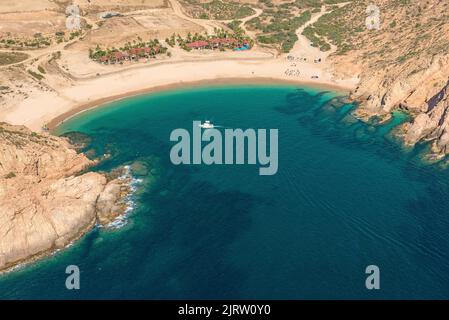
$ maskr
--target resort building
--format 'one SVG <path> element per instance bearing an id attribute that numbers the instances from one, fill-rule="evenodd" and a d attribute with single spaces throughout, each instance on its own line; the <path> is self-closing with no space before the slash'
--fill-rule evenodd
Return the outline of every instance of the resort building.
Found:
<path id="1" fill-rule="evenodd" d="M 186 44 L 187 48 L 200 50 L 208 48 L 211 49 L 218 49 L 227 48 L 237 50 L 246 50 L 250 49 L 249 41 L 247 39 L 243 40 L 239 40 L 234 38 L 213 38 L 206 40 L 200 40 L 189 43 Z"/>
<path id="2" fill-rule="evenodd" d="M 128 50 L 124 51 L 103 52 L 103 55 L 99 57 L 93 59 L 103 64 L 111 64 L 120 63 L 124 61 L 128 61 L 139 60 L 139 58 L 155 58 L 157 54 L 164 53 L 164 48 L 160 46 L 155 46 L 153 47 L 142 47 L 132 48 Z"/>
<path id="3" fill-rule="evenodd" d="M 196 41 L 191 43 L 187 43 L 186 45 L 188 48 L 200 50 L 204 49 L 210 46 L 208 41 L 199 40 L 201 41 Z"/>

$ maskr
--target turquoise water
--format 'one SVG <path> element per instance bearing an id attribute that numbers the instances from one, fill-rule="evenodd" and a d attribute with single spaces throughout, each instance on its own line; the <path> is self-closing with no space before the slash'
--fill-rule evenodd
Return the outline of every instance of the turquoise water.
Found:
<path id="1" fill-rule="evenodd" d="M 82 114 L 62 125 L 58 133 L 77 131 L 90 137 L 86 149 L 91 156 L 111 155 L 94 170 L 105 171 L 124 165 L 131 165 L 133 176 L 138 179 L 134 210 L 123 228 L 112 230 L 96 228 L 71 247 L 41 261 L 0 277 L 0 298 L 77 298 L 100 299 L 106 298 L 193 299 L 238 298 L 255 299 L 352 298 L 372 299 L 393 298 L 449 298 L 449 176 L 447 170 L 421 163 L 420 152 L 425 146 L 406 151 L 391 137 L 391 130 L 407 118 L 398 112 L 392 121 L 382 126 L 361 123 L 351 116 L 352 105 L 334 103 L 338 93 L 290 86 L 242 86 L 199 88 L 157 93 L 128 99 Z M 279 172 L 273 176 L 258 176 L 258 166 L 173 166 L 169 160 L 170 132 L 177 127 L 191 129 L 193 120 L 206 120 L 232 128 L 279 128 Z M 81 269 L 81 289 L 77 291 L 65 290 L 65 268 L 73 263 Z M 365 288 L 365 267 L 372 264 L 379 266 L 381 290 L 371 292 Z"/>

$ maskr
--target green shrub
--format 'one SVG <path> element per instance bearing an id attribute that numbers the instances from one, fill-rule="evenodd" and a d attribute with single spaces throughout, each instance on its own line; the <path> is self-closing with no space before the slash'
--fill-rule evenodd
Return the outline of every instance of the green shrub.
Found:
<path id="1" fill-rule="evenodd" d="M 28 73 L 35 78 L 40 81 L 40 80 L 44 79 L 44 76 L 31 70 L 27 70 Z"/>
<path id="2" fill-rule="evenodd" d="M 13 172 L 11 172 L 4 176 L 5 179 L 10 179 L 16 177 L 16 174 Z"/>

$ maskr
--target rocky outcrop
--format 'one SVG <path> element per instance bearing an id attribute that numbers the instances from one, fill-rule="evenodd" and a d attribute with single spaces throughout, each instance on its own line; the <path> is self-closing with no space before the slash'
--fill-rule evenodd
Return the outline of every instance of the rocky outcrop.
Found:
<path id="1" fill-rule="evenodd" d="M 97 200 L 96 206 L 97 210 L 97 215 L 99 223 L 106 225 L 110 223 L 120 215 L 126 208 L 126 204 L 120 201 L 117 201 L 117 199 L 124 199 L 129 192 L 128 186 L 123 184 L 123 181 L 116 179 L 107 184 Z"/>
<path id="2" fill-rule="evenodd" d="M 446 113 L 447 85 L 449 77 L 449 25 L 443 13 L 447 11 L 448 1 L 435 1 L 425 2 L 418 0 L 397 1 L 385 0 L 376 0 L 380 21 L 379 28 L 369 28 L 366 24 L 366 11 L 370 1 L 352 1 L 340 9 L 332 11 L 332 19 L 321 18 L 318 22 L 318 27 L 322 30 L 334 30 L 338 36 L 336 41 L 332 32 L 327 32 L 328 38 L 321 36 L 321 40 L 333 42 L 339 50 L 329 56 L 330 68 L 338 80 L 344 76 L 350 78 L 357 76 L 360 80 L 356 89 L 351 92 L 351 98 L 359 103 L 355 115 L 364 121 L 374 117 L 381 122 L 389 119 L 396 108 L 409 112 L 411 122 L 394 131 L 401 135 L 407 145 L 413 145 L 421 141 L 430 141 L 432 157 L 440 157 L 448 152 L 446 145 Z M 316 31 L 314 36 L 320 36 Z"/>
<path id="3" fill-rule="evenodd" d="M 401 108 L 411 114 L 412 121 L 403 125 L 401 131 L 405 145 L 412 146 L 421 141 L 431 141 L 431 158 L 435 159 L 440 158 L 449 153 L 449 127 L 448 99 L 449 91 L 449 57 L 434 57 L 430 62 L 420 61 L 419 71 L 413 71 L 418 66 L 414 64 L 402 66 L 387 72 L 381 71 L 377 74 L 364 77 L 358 88 L 351 94 L 351 98 L 359 102 L 360 105 L 355 114 L 364 120 L 373 116 L 388 117 L 394 109 Z"/>
<path id="4" fill-rule="evenodd" d="M 118 179 L 109 181 L 103 174 L 91 172 L 83 173 L 83 171 L 94 163 L 82 154 L 77 153 L 66 139 L 33 133 L 27 128 L 0 123 L 0 270 L 7 269 L 21 262 L 34 259 L 65 246 L 82 235 L 98 222 L 106 222 L 123 212 L 123 205 L 118 205 L 123 194 L 123 182 Z"/>
<path id="5" fill-rule="evenodd" d="M 360 102 L 359 113 L 369 115 L 380 115 L 388 113 L 398 107 L 406 109 L 413 114 L 417 114 L 429 111 L 429 102 L 439 91 L 444 90 L 449 74 L 449 56 L 436 56 L 431 59 L 424 59 L 408 64 L 403 65 L 399 64 L 384 70 L 379 70 L 375 73 L 363 74 L 360 84 L 351 94 L 351 98 Z"/>
<path id="6" fill-rule="evenodd" d="M 432 141 L 431 152 L 432 152 L 431 156 L 434 158 L 440 158 L 448 153 L 449 139 L 449 80 L 446 85 L 430 99 L 425 103 L 426 112 L 421 113 L 410 123 L 404 126 L 406 133 L 404 137 L 404 142 L 409 145 L 413 145 L 422 140 L 427 140 Z"/>

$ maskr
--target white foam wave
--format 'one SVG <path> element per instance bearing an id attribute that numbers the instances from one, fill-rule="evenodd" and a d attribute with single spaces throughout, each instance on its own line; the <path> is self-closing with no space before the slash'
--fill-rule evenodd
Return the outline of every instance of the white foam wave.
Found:
<path id="1" fill-rule="evenodd" d="M 124 180 L 129 181 L 128 185 L 129 189 L 129 194 L 125 197 L 124 201 L 126 208 L 123 214 L 117 217 L 110 223 L 105 226 L 106 228 L 113 229 L 118 229 L 123 227 L 128 224 L 128 219 L 130 215 L 135 209 L 137 204 L 136 203 L 135 194 L 139 187 L 139 186 L 143 181 L 143 179 L 136 178 L 132 176 L 131 169 L 129 165 L 124 166 L 124 171 L 123 175 L 118 178 L 120 180 Z"/>

